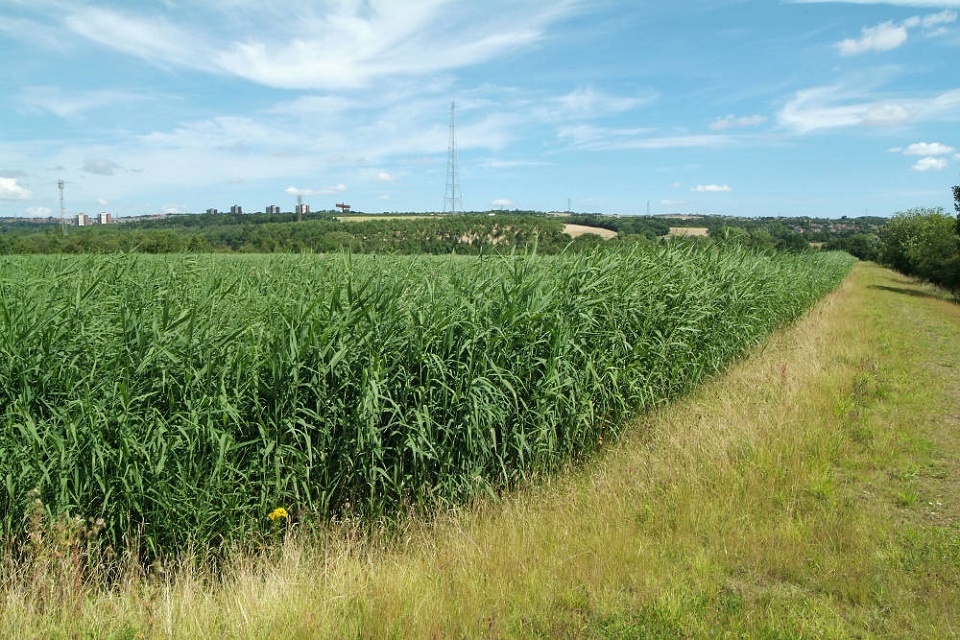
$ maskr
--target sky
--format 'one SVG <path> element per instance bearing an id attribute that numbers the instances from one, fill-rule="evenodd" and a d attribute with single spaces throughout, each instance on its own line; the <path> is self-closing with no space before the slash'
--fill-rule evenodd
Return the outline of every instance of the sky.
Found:
<path id="1" fill-rule="evenodd" d="M 675 0 L 104 0 L 0 0 L 0 216 L 60 216 L 58 181 L 63 180 L 66 215 L 106 211 L 118 216 L 227 210 L 236 203 L 249 213 L 275 204 L 290 212 L 299 196 L 316 211 L 342 203 L 364 212 L 423 212 L 448 210 L 451 119 L 455 119 L 457 183 L 464 210 L 539 210 L 618 214 L 673 213 L 754 216 L 886 216 L 915 207 L 941 207 L 953 214 L 951 187 L 960 181 L 960 0 Z"/>

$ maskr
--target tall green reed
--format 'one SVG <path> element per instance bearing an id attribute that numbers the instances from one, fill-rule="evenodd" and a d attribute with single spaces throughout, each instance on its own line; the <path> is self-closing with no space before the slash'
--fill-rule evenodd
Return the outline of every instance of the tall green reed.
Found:
<path id="1" fill-rule="evenodd" d="M 844 278 L 851 261 L 843 254 L 758 256 L 738 249 L 674 245 L 546 257 L 519 255 L 480 258 L 360 256 L 210 256 L 12 257 L 0 259 L 0 505 L 4 539 L 16 546 L 30 490 L 37 487 L 50 511 L 104 519 L 111 544 L 137 539 L 147 557 L 196 545 L 207 547 L 254 540 L 270 531 L 267 513 L 281 505 L 301 524 L 342 516 L 389 517 L 403 510 L 461 501 L 539 476 L 590 452 L 605 435 L 616 435 L 630 416 L 685 391 L 800 314 Z"/>

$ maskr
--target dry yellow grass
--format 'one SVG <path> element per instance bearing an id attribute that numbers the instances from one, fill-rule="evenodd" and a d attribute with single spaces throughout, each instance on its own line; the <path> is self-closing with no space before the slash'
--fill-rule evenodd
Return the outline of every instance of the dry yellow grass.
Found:
<path id="1" fill-rule="evenodd" d="M 691 227 L 670 227 L 667 237 L 705 237 L 709 235 L 709 228 Z"/>
<path id="2" fill-rule="evenodd" d="M 960 355 L 941 348 L 960 339 L 960 312 L 953 306 L 877 267 L 860 266 L 842 288 L 760 350 L 679 403 L 640 419 L 627 436 L 585 466 L 495 502 L 444 514 L 431 523 L 412 520 L 401 533 L 381 539 L 360 537 L 347 523 L 318 541 L 292 538 L 271 558 L 240 558 L 219 585 L 190 570 L 172 571 L 157 579 L 132 579 L 112 594 L 86 593 L 70 608 L 51 602 L 42 610 L 31 594 L 6 587 L 0 631 L 7 635 L 108 634 L 156 637 L 511 637 L 842 636 L 943 637 L 960 633 L 960 512 L 957 508 L 958 397 L 945 368 L 956 378 Z"/>
<path id="3" fill-rule="evenodd" d="M 563 229 L 563 233 L 570 236 L 572 239 L 583 235 L 592 234 L 600 237 L 605 240 L 614 238 L 618 235 L 616 231 L 603 228 L 584 225 L 572 224 L 564 224 Z"/>

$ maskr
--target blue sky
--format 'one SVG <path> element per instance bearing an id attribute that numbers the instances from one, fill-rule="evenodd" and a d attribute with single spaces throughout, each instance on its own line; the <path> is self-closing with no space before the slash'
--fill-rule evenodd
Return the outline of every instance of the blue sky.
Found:
<path id="1" fill-rule="evenodd" d="M 0 0 L 0 216 L 60 215 L 57 180 L 66 180 L 66 213 L 109 211 L 118 215 L 227 209 L 235 203 L 256 212 L 273 203 L 291 211 L 298 194 L 316 210 L 344 202 L 363 212 L 438 211 L 444 207 L 451 101 L 456 101 L 459 176 L 464 209 L 567 210 L 627 214 L 677 212 L 734 215 L 887 215 L 916 206 L 953 208 L 950 187 L 960 181 L 960 0 L 845 1 L 714 0 L 663 2 L 596 0 L 164 0 L 124 1 Z"/>

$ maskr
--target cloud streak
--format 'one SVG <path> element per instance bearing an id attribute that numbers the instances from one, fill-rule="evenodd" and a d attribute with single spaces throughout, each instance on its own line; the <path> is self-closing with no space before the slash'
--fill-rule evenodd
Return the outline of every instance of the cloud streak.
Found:
<path id="1" fill-rule="evenodd" d="M 401 3 L 390 0 L 312 3 L 294 0 L 282 11 L 270 3 L 247 3 L 241 13 L 222 5 L 217 20 L 207 21 L 218 28 L 204 30 L 189 24 L 189 12 L 167 11 L 181 18 L 178 23 L 163 15 L 126 12 L 102 8 L 84 7 L 74 10 L 65 20 L 73 33 L 116 51 L 162 66 L 173 66 L 235 76 L 260 85 L 286 89 L 353 89 L 367 86 L 381 79 L 435 74 L 484 62 L 537 43 L 551 24 L 574 13 L 579 5 L 573 0 L 561 0 L 547 5 L 531 0 L 492 0 L 482 5 L 455 3 L 448 0 L 412 0 Z"/>
<path id="2" fill-rule="evenodd" d="M 784 127 L 803 134 L 848 127 L 891 127 L 926 121 L 947 121 L 960 119 L 960 89 L 951 90 L 927 98 L 873 98 L 866 92 L 849 89 L 841 85 L 833 85 L 803 90 L 796 93 L 779 112 L 778 121 Z"/>

